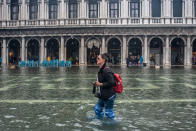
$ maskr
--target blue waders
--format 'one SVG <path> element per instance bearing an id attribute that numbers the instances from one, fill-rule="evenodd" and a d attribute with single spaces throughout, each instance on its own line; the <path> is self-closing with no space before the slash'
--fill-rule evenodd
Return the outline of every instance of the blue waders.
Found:
<path id="1" fill-rule="evenodd" d="M 114 103 L 114 101 L 116 97 L 116 95 L 113 95 L 112 97 L 107 100 L 98 99 L 98 101 L 95 107 L 94 108 L 95 113 L 97 118 L 100 119 L 102 119 L 104 116 L 103 107 L 105 107 L 105 115 L 108 117 L 106 118 L 113 119 L 115 118 L 115 114 L 113 109 Z"/>

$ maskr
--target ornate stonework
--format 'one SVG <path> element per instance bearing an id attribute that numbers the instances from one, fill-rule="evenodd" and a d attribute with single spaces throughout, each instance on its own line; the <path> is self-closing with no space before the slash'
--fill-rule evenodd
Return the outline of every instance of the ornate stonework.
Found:
<path id="1" fill-rule="evenodd" d="M 4 37 L 21 36 L 23 35 L 28 36 L 44 36 L 42 35 L 48 36 L 46 35 L 52 36 L 67 35 L 88 35 L 92 36 L 93 35 L 97 36 L 102 35 L 113 35 L 117 36 L 128 35 L 138 36 L 145 35 L 151 36 L 174 35 L 178 36 L 187 35 L 195 35 L 196 33 L 196 28 L 182 27 L 171 27 L 165 28 L 167 27 L 148 28 L 144 27 L 146 28 L 140 27 L 142 28 L 136 27 L 138 28 L 116 27 L 117 28 L 113 27 L 99 28 L 95 27 L 87 28 L 81 27 L 83 28 L 42 28 L 22 29 L 6 29 L 0 30 L 0 37 Z"/>

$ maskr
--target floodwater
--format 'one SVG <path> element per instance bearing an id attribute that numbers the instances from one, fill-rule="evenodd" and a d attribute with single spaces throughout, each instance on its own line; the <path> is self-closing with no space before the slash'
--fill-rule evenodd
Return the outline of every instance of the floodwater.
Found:
<path id="1" fill-rule="evenodd" d="M 173 130 L 184 131 L 192 131 L 196 130 L 196 69 L 187 69 L 181 68 L 165 69 L 143 68 L 134 68 L 112 67 L 113 71 L 121 74 L 124 86 L 124 92 L 118 95 L 116 99 L 114 108 L 118 122 L 119 123 L 106 123 L 105 120 L 88 120 L 88 114 L 93 115 L 93 108 L 98 99 L 94 97 L 92 93 L 92 84 L 96 79 L 98 67 L 82 67 L 60 68 L 44 68 L 22 68 L 10 69 L 4 68 L 0 69 L 0 131 L 47 131 L 51 130 L 86 131 L 102 131 L 106 130 L 117 131 L 142 131 L 146 130 L 151 131 L 169 131 Z"/>

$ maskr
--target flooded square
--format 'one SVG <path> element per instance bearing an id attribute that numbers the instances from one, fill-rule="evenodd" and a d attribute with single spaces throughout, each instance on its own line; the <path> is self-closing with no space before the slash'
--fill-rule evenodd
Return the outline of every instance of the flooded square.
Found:
<path id="1" fill-rule="evenodd" d="M 124 92 L 117 95 L 114 108 L 116 116 L 120 122 L 117 124 L 106 124 L 102 121 L 96 120 L 91 121 L 87 119 L 87 114 L 93 114 L 93 109 L 98 99 L 94 97 L 92 93 L 92 82 L 96 81 L 98 67 L 82 67 L 60 68 L 44 68 L 17 68 L 13 70 L 3 68 L 0 72 L 0 129 L 5 131 L 48 130 L 71 130 L 75 131 L 108 130 L 132 130 L 139 131 L 148 130 L 152 131 L 163 130 L 173 130 L 192 131 L 196 129 L 196 69 L 191 69 L 177 68 L 167 69 L 135 68 L 112 67 L 113 71 L 121 74 L 124 86 Z"/>

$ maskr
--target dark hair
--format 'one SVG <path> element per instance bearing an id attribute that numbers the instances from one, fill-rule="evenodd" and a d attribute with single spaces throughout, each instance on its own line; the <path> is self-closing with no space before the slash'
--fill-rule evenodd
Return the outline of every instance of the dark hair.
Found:
<path id="1" fill-rule="evenodd" d="M 104 54 L 100 54 L 101 58 L 105 60 L 105 64 L 108 60 L 109 58 L 109 55 L 106 53 L 102 53 Z"/>

